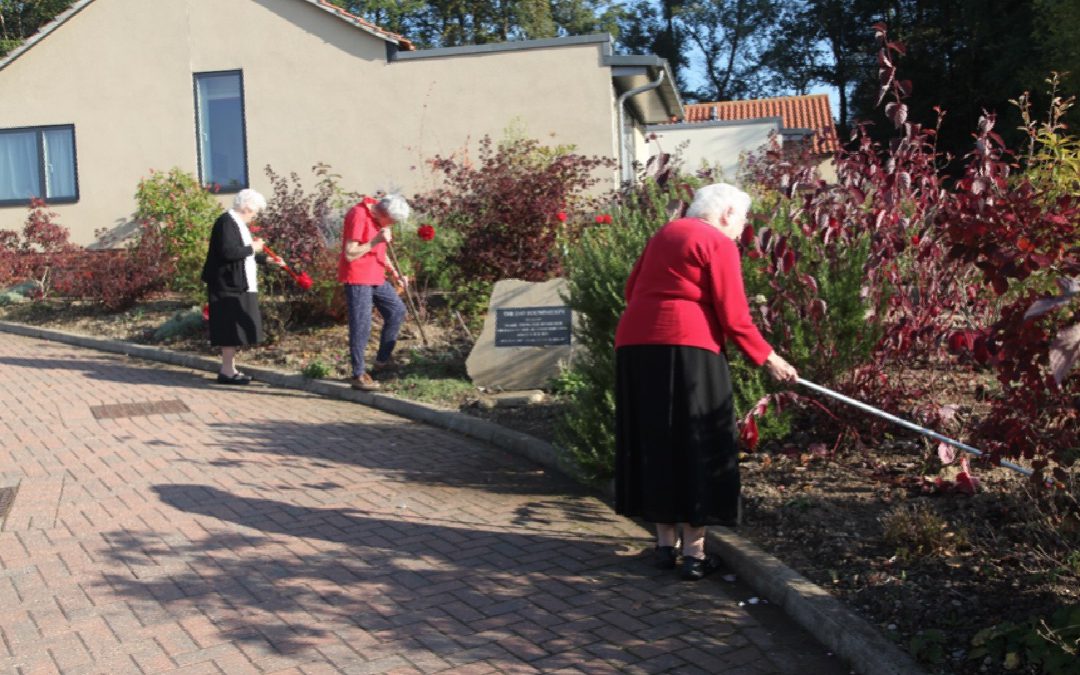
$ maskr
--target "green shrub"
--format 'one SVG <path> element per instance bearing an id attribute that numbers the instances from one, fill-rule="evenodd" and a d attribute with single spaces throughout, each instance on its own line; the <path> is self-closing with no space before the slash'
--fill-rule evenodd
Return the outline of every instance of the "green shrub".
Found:
<path id="1" fill-rule="evenodd" d="M 21 304 L 30 302 L 29 298 L 17 292 L 9 290 L 0 291 L 0 306 L 5 306 L 13 304 Z"/>
<path id="2" fill-rule="evenodd" d="M 989 627 L 976 634 L 972 640 L 973 649 L 969 653 L 969 659 L 980 660 L 989 657 L 997 661 L 1007 671 L 1017 671 L 1027 665 L 1025 672 L 1035 672 L 1034 667 L 1041 666 L 1041 672 L 1050 675 L 1068 675 L 1076 673 L 1076 666 L 1080 658 L 1080 603 L 1057 608 L 1049 617 L 1033 617 L 1023 624 L 1008 622 Z"/>
<path id="3" fill-rule="evenodd" d="M 323 379 L 329 376 L 331 372 L 331 367 L 319 358 L 306 364 L 303 368 L 301 372 L 304 377 L 310 379 Z"/>
<path id="4" fill-rule="evenodd" d="M 1064 195 L 1075 194 L 1080 188 L 1080 137 L 1067 133 L 1068 128 L 1064 120 L 1075 103 L 1075 95 L 1064 99 L 1058 93 L 1060 78 L 1058 73 L 1054 73 L 1047 81 L 1051 103 L 1045 120 L 1037 120 L 1032 116 L 1030 95 L 1026 92 L 1013 103 L 1019 108 L 1029 139 L 1025 174 L 1045 195 L 1048 201 L 1057 199 Z"/>
<path id="5" fill-rule="evenodd" d="M 155 330 L 153 337 L 156 342 L 169 342 L 185 337 L 198 335 L 204 333 L 206 329 L 201 309 L 196 307 L 190 309 L 176 312 L 171 318 Z"/>
<path id="6" fill-rule="evenodd" d="M 393 247 L 401 273 L 411 276 L 412 287 L 421 303 L 421 312 L 426 309 L 428 299 L 437 294 L 445 294 L 453 290 L 448 299 L 451 306 L 464 310 L 467 316 L 482 314 L 486 307 L 477 308 L 468 302 L 481 297 L 485 302 L 490 292 L 491 284 L 465 284 L 463 288 L 457 286 L 453 266 L 450 261 L 458 254 L 464 237 L 457 229 L 445 223 L 437 227 L 431 225 L 426 217 L 415 218 L 416 226 L 409 224 L 396 228 L 394 234 Z M 428 240 L 422 239 L 417 232 L 425 226 L 433 228 L 434 236 Z"/>
<path id="7" fill-rule="evenodd" d="M 650 236 L 668 220 L 667 203 L 681 197 L 673 184 L 663 187 L 649 181 L 638 193 L 612 212 L 612 223 L 587 227 L 575 241 L 565 243 L 564 252 L 569 290 L 568 305 L 580 315 L 575 337 L 582 351 L 570 370 L 560 380 L 574 383 L 565 393 L 570 402 L 559 433 L 560 441 L 570 452 L 579 469 L 587 478 L 602 479 L 612 476 L 614 451 L 614 394 L 615 372 L 614 336 L 620 315 L 625 307 L 624 290 L 626 279 Z"/>
<path id="8" fill-rule="evenodd" d="M 866 363 L 883 334 L 882 325 L 885 307 L 872 307 L 862 294 L 870 247 L 869 234 L 850 242 L 826 244 L 817 236 L 807 236 L 799 226 L 791 220 L 792 202 L 772 192 L 755 197 L 753 212 L 760 229 L 768 228 L 774 237 L 785 237 L 788 247 L 795 252 L 799 274 L 770 274 L 767 257 L 744 256 L 743 267 L 746 291 L 756 319 L 763 313 L 769 316 L 768 326 L 762 330 L 765 337 L 776 349 L 799 369 L 800 376 L 815 382 L 831 384 L 857 366 Z M 764 391 L 767 375 L 758 368 L 745 376 L 757 383 L 745 389 Z M 807 294 L 806 275 L 813 278 L 817 292 Z"/>
<path id="9" fill-rule="evenodd" d="M 909 648 L 912 655 L 919 660 L 927 663 L 940 664 L 946 660 L 946 649 L 950 643 L 950 639 L 945 632 L 939 629 L 928 629 L 920 631 L 910 639 Z"/>
<path id="10" fill-rule="evenodd" d="M 172 289 L 197 296 L 202 293 L 204 285 L 200 278 L 213 223 L 223 209 L 211 192 L 201 186 L 194 176 L 175 167 L 167 172 L 151 171 L 150 176 L 140 181 L 135 194 L 137 204 L 135 219 L 157 228 L 163 234 L 167 254 L 175 260 L 175 271 L 171 281 Z"/>
<path id="11" fill-rule="evenodd" d="M 669 205 L 686 197 L 684 186 L 701 182 L 679 176 L 662 187 L 655 181 L 645 182 L 615 210 L 612 222 L 590 226 L 564 248 L 569 288 L 569 303 L 582 319 L 575 335 L 584 355 L 562 379 L 575 384 L 566 393 L 571 400 L 560 437 L 586 477 L 603 478 L 611 476 L 614 447 L 614 333 L 624 305 L 625 280 L 650 236 L 669 219 Z M 861 293 L 869 242 L 861 241 L 852 246 L 827 246 L 794 226 L 788 216 L 790 204 L 773 193 L 763 193 L 754 200 L 754 221 L 784 238 L 797 257 L 802 277 L 770 273 L 766 257 L 743 256 L 743 272 L 752 314 L 767 340 L 808 378 L 831 382 L 850 367 L 865 363 L 882 332 Z M 744 416 L 762 398 L 778 389 L 763 369 L 753 365 L 735 348 L 729 354 L 737 415 Z M 784 438 L 791 430 L 791 411 L 772 412 L 757 421 L 760 441 Z M 814 277 L 817 293 L 804 298 L 806 274 Z"/>

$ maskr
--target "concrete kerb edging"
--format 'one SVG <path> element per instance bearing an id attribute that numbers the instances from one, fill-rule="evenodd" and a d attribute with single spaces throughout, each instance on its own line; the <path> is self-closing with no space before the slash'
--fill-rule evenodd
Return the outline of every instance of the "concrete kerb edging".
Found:
<path id="1" fill-rule="evenodd" d="M 924 675 L 925 671 L 910 657 L 864 620 L 846 608 L 826 591 L 727 528 L 717 527 L 709 530 L 708 547 L 722 556 L 733 571 L 769 601 L 779 606 L 803 628 L 865 675 Z M 328 397 L 360 403 L 409 419 L 420 421 L 489 443 L 574 478 L 573 464 L 557 447 L 535 438 L 465 414 L 387 395 L 353 390 L 345 383 L 311 380 L 299 374 L 290 374 L 272 369 L 245 365 L 244 370 L 260 381 L 283 388 L 297 389 Z M 5 321 L 0 321 L 0 331 L 215 373 L 221 363 L 218 359 Z"/>
<path id="2" fill-rule="evenodd" d="M 742 579 L 771 602 L 782 607 L 787 614 L 822 643 L 846 660 L 857 672 L 869 675 L 923 675 L 927 671 L 867 622 L 848 609 L 826 591 L 726 527 L 713 527 L 708 532 L 707 548 L 721 556 L 726 564 Z"/>

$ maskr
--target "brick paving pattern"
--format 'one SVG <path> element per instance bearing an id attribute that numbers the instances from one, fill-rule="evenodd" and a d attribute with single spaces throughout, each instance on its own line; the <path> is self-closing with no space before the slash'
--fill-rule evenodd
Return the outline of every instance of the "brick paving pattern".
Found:
<path id="1" fill-rule="evenodd" d="M 355 404 L 259 385 L 235 389 L 214 384 L 208 374 L 0 333 L 0 488 L 19 487 L 12 507 L 0 526 L 0 673 L 397 673 L 848 673 L 846 668 L 772 606 L 738 606 L 754 593 L 744 586 L 714 578 L 690 585 L 648 565 L 649 533 L 570 481 L 490 446 Z"/>

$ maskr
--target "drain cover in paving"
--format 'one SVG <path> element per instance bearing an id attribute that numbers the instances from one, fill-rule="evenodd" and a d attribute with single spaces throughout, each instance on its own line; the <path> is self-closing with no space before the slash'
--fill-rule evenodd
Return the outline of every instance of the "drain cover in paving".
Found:
<path id="1" fill-rule="evenodd" d="M 166 400 L 162 401 L 152 401 L 91 406 L 92 413 L 96 419 L 112 419 L 163 414 L 186 413 L 191 411 L 181 400 Z"/>
<path id="2" fill-rule="evenodd" d="M 0 524 L 4 521 L 13 504 L 17 488 L 15 487 L 5 487 L 0 489 Z"/>

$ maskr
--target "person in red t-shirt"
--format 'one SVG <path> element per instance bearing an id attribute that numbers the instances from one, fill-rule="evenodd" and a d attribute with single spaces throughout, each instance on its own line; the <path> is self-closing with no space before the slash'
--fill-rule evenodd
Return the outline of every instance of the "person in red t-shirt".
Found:
<path id="1" fill-rule="evenodd" d="M 354 389 L 375 391 L 381 387 L 365 369 L 365 350 L 370 337 L 373 306 L 379 311 L 384 321 L 373 369 L 377 372 L 390 367 L 392 353 L 407 310 L 392 284 L 385 278 L 388 270 L 400 284 L 407 284 L 409 279 L 401 276 L 387 256 L 386 249 L 392 238 L 392 225 L 407 220 L 411 210 L 406 200 L 399 195 L 391 194 L 378 199 L 366 197 L 346 213 L 342 235 L 342 247 L 339 259 L 338 280 L 343 283 L 348 313 L 350 353 L 352 372 L 351 384 Z"/>
<path id="2" fill-rule="evenodd" d="M 740 492 L 736 420 L 730 375 L 723 348 L 729 338 L 755 365 L 763 366 L 780 382 L 795 382 L 798 371 L 772 350 L 752 322 L 744 289 L 737 241 L 742 234 L 751 200 L 749 195 L 728 184 L 713 184 L 698 189 L 685 217 L 666 223 L 649 241 L 627 280 L 625 294 L 627 305 L 616 330 L 616 510 L 623 515 L 641 517 L 657 525 L 656 565 L 672 570 L 677 564 L 676 542 L 682 529 L 682 579 L 697 580 L 719 568 L 718 558 L 704 555 L 705 526 L 737 524 Z"/>

